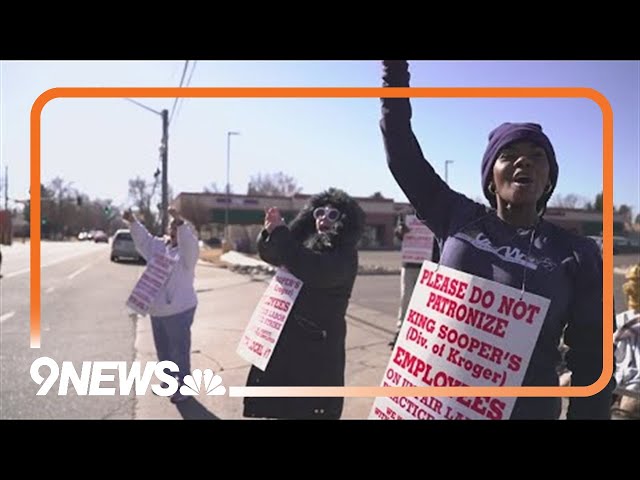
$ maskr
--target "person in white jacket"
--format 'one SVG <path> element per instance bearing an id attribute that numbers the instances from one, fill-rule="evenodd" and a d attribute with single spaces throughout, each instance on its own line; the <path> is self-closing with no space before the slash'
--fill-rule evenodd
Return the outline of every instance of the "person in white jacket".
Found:
<path id="1" fill-rule="evenodd" d="M 616 404 L 613 409 L 616 414 L 620 414 L 627 418 L 640 419 L 640 262 L 629 268 L 625 276 L 627 280 L 623 285 L 623 291 L 627 298 L 628 310 L 620 313 L 616 316 L 617 330 L 614 335 L 616 364 L 615 369 L 615 376 L 617 383 L 617 388 L 615 392 Z"/>
<path id="2" fill-rule="evenodd" d="M 181 387 L 184 377 L 190 374 L 191 362 L 191 329 L 198 301 L 194 285 L 196 264 L 199 257 L 199 242 L 193 226 L 183 218 L 173 206 L 167 212 L 173 217 L 169 226 L 167 239 L 154 236 L 141 224 L 130 209 L 123 214 L 123 219 L 129 223 L 131 234 L 137 250 L 148 262 L 157 252 L 176 261 L 166 281 L 150 304 L 149 312 L 156 351 L 159 361 L 173 361 L 178 367 L 180 372 L 173 372 Z M 179 388 L 171 398 L 172 403 L 178 403 L 189 398 L 181 394 Z"/>

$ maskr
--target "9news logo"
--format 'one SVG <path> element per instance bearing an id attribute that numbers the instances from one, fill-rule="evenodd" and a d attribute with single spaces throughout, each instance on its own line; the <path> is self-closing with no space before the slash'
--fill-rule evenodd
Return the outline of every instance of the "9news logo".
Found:
<path id="1" fill-rule="evenodd" d="M 180 387 L 180 393 L 189 396 L 197 396 L 203 391 L 208 395 L 225 395 L 226 390 L 219 375 L 215 375 L 211 369 L 195 370 L 184 378 L 184 384 L 179 386 L 177 379 L 166 371 L 179 372 L 176 364 L 170 361 L 152 362 L 140 362 L 131 362 L 130 369 L 124 361 L 84 361 L 79 374 L 71 361 L 63 361 L 61 368 L 56 361 L 48 357 L 41 357 L 33 361 L 30 370 L 31 379 L 40 386 L 36 395 L 40 396 L 47 395 L 58 381 L 58 395 L 66 396 L 71 385 L 77 395 L 100 396 L 129 395 L 134 387 L 136 395 L 145 395 L 154 377 L 159 383 L 151 384 L 151 389 L 156 395 L 165 397 L 172 396 Z M 118 388 L 102 386 L 103 382 L 117 382 Z M 49 370 L 47 377 L 42 376 L 39 370 L 46 366 Z"/>

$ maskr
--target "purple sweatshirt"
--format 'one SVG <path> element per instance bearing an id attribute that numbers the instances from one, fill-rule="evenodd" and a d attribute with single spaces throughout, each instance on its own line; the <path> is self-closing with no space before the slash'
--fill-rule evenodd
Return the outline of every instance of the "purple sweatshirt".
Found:
<path id="1" fill-rule="evenodd" d="M 390 171 L 424 223 L 433 231 L 441 246 L 441 264 L 477 276 L 545 297 L 551 301 L 523 381 L 523 386 L 557 386 L 559 382 L 557 371 L 562 358 L 558 347 L 564 331 L 564 342 L 570 348 L 566 360 L 572 375 L 572 386 L 592 385 L 600 376 L 603 368 L 602 261 L 600 249 L 590 239 L 573 234 L 544 220 L 530 228 L 519 228 L 502 221 L 493 210 L 450 189 L 426 160 L 411 127 L 412 109 L 408 98 L 383 99 L 380 125 Z M 567 418 L 608 419 L 614 384 L 613 380 L 603 391 L 591 397 L 571 397 Z M 510 419 L 558 419 L 561 412 L 561 398 L 522 397 L 517 399 Z M 385 62 L 383 87 L 409 87 L 408 63 L 403 61 Z"/>

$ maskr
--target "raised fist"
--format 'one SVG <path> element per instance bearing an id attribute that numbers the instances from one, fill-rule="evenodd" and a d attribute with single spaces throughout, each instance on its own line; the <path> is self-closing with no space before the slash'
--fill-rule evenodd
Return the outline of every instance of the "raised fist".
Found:
<path id="1" fill-rule="evenodd" d="M 127 209 L 123 214 L 122 218 L 126 221 L 130 223 L 135 221 L 135 216 L 131 210 L 132 209 Z"/>
<path id="2" fill-rule="evenodd" d="M 282 218 L 278 208 L 276 207 L 270 207 L 265 214 L 265 220 L 264 227 L 269 234 L 277 227 L 281 225 L 285 225 L 284 221 Z"/>
<path id="3" fill-rule="evenodd" d="M 176 208 L 172 206 L 171 205 L 168 209 L 168 214 L 172 216 L 174 218 L 178 220 L 181 219 L 181 216 Z"/>

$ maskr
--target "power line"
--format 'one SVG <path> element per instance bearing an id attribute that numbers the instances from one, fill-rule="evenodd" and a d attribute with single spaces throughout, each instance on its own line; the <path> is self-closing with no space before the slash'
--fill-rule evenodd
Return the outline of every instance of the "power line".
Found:
<path id="1" fill-rule="evenodd" d="M 185 88 L 189 86 L 191 82 L 197 61 L 194 61 L 191 70 L 189 77 L 186 84 L 185 83 Z M 176 110 L 176 119 L 184 102 L 184 97 L 180 97 L 177 109 Z"/>
<path id="2" fill-rule="evenodd" d="M 176 108 L 177 102 L 180 97 L 176 97 L 170 117 L 169 112 L 166 108 L 159 112 L 153 109 L 131 99 L 125 99 L 137 105 L 161 116 L 163 122 L 161 146 L 160 147 L 160 159 L 161 167 L 159 173 L 157 169 L 154 175 L 154 192 L 158 182 L 158 177 L 161 173 L 162 190 L 161 213 L 162 226 L 161 227 L 163 234 L 166 230 L 167 226 L 168 192 L 168 131 L 170 123 Z M 190 63 L 187 59 L 184 66 L 180 82 L 179 89 L 183 86 L 185 77 Z M 189 82 L 191 77 L 190 75 Z"/>
<path id="3" fill-rule="evenodd" d="M 191 70 L 189 78 L 187 82 L 186 87 L 188 87 L 191 81 L 192 76 L 193 78 L 193 73 L 195 69 L 197 62 L 198 61 L 194 61 L 193 64 L 193 66 Z"/>
<path id="4" fill-rule="evenodd" d="M 126 100 L 139 106 L 143 108 L 159 115 L 162 115 L 162 113 L 147 106 L 141 103 L 136 101 L 129 98 L 123 98 Z"/>
<path id="5" fill-rule="evenodd" d="M 186 60 L 185 63 L 183 70 L 182 75 L 180 82 L 179 88 L 183 87 L 183 83 L 185 78 L 189 63 L 189 60 Z M 176 97 L 173 105 L 171 113 L 169 119 L 169 124 L 171 124 L 171 121 L 176 108 L 177 103 L 180 97 Z"/>

